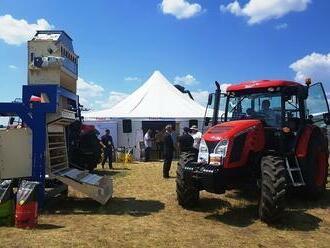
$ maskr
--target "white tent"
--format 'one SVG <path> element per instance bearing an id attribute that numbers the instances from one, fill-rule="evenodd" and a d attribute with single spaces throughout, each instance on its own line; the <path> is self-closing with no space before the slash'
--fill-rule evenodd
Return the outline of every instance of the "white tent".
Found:
<path id="1" fill-rule="evenodd" d="M 88 113 L 85 116 L 89 118 L 101 118 L 105 117 L 118 118 L 203 118 L 204 114 L 205 108 L 182 93 L 165 78 L 161 72 L 155 71 L 151 77 L 139 88 L 132 94 L 112 108 L 96 112 Z"/>
<path id="2" fill-rule="evenodd" d="M 205 109 L 205 108 L 180 91 L 167 80 L 161 72 L 155 71 L 152 75 L 143 85 L 130 95 L 119 103 L 110 109 L 94 112 L 84 114 L 85 119 L 89 121 L 99 122 L 114 121 L 118 122 L 118 146 L 123 146 L 138 147 L 137 145 L 141 140 L 143 123 L 150 122 L 164 122 L 169 121 L 173 122 L 178 133 L 182 132 L 183 127 L 189 126 L 189 121 L 192 120 L 198 121 L 198 124 L 201 130 Z M 132 132 L 128 133 L 124 133 L 122 120 L 127 119 L 132 121 Z M 138 157 L 138 151 L 134 154 Z"/>

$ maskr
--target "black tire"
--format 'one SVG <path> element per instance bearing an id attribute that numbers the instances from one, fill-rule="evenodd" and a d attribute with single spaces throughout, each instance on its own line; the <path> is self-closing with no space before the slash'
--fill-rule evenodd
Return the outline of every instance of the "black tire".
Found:
<path id="1" fill-rule="evenodd" d="M 198 204 L 199 196 L 199 190 L 190 183 L 186 182 L 184 176 L 184 167 L 189 164 L 195 161 L 196 160 L 195 155 L 194 153 L 183 153 L 180 157 L 180 159 L 178 163 L 177 169 L 176 186 L 177 198 L 179 205 L 180 205 L 185 208 L 189 208 L 193 207 Z"/>
<path id="2" fill-rule="evenodd" d="M 303 189 L 303 193 L 302 195 L 305 199 L 316 200 L 326 191 L 329 164 L 328 161 L 329 157 L 328 144 L 327 138 L 322 134 L 320 129 L 317 128 L 312 132 L 308 146 L 307 154 L 306 158 L 301 160 L 300 163 L 301 164 L 303 177 L 306 185 Z"/>
<path id="3" fill-rule="evenodd" d="M 278 156 L 269 155 L 263 157 L 261 161 L 261 193 L 259 203 L 259 216 L 261 220 L 267 223 L 271 223 L 278 219 L 284 210 L 285 204 L 285 200 L 287 187 L 286 182 L 286 175 L 285 162 L 283 158 Z"/>

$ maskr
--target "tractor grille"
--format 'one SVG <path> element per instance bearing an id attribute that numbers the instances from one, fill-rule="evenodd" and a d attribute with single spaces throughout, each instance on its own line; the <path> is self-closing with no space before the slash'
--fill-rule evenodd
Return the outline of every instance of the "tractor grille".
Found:
<path id="1" fill-rule="evenodd" d="M 235 162 L 240 161 L 243 150 L 247 135 L 247 132 L 246 132 L 242 134 L 241 134 L 234 138 L 234 140 L 230 156 L 230 162 Z"/>
<path id="2" fill-rule="evenodd" d="M 215 148 L 218 143 L 217 141 L 213 142 L 215 141 L 206 141 L 206 144 L 208 148 L 209 153 L 213 153 Z"/>

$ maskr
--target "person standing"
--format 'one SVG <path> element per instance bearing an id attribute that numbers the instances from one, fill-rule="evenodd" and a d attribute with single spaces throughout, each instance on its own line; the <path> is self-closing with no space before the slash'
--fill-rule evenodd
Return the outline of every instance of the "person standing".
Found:
<path id="1" fill-rule="evenodd" d="M 190 130 L 188 127 L 184 127 L 184 129 L 183 134 L 178 137 L 178 140 L 180 153 L 187 152 L 191 152 L 193 151 L 193 147 L 194 141 L 193 137 L 189 134 Z"/>
<path id="2" fill-rule="evenodd" d="M 163 146 L 163 133 L 161 131 L 157 130 L 156 129 L 155 139 L 156 147 L 158 154 L 158 159 L 161 159 L 162 155 L 161 157 L 162 154 Z"/>
<path id="3" fill-rule="evenodd" d="M 149 130 L 147 131 L 144 137 L 145 153 L 145 162 L 151 161 L 150 160 L 150 156 L 152 145 L 151 129 L 147 129 Z"/>
<path id="4" fill-rule="evenodd" d="M 198 153 L 200 144 L 202 136 L 202 133 L 198 131 L 198 127 L 196 125 L 192 125 L 190 129 L 192 138 L 194 139 L 193 148 L 195 149 L 195 153 L 199 154 Z"/>
<path id="5" fill-rule="evenodd" d="M 164 143 L 164 156 L 163 173 L 163 177 L 165 178 L 169 178 L 169 174 L 173 157 L 174 145 L 173 140 L 171 134 L 172 130 L 172 126 L 171 125 L 167 125 L 165 128 Z"/>
<path id="6" fill-rule="evenodd" d="M 104 134 L 101 138 L 101 142 L 100 143 L 103 148 L 104 153 L 104 157 L 102 163 L 102 167 L 104 170 L 104 165 L 106 162 L 108 158 L 109 160 L 109 169 L 113 169 L 112 162 L 112 153 L 114 146 L 112 136 L 110 135 L 110 131 L 108 128 L 105 132 L 105 136 Z"/>

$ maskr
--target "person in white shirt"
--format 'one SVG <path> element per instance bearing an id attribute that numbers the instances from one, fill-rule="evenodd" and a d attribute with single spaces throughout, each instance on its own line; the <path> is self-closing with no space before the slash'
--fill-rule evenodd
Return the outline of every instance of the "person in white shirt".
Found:
<path id="1" fill-rule="evenodd" d="M 199 148 L 202 136 L 202 133 L 198 131 L 198 127 L 196 125 L 192 125 L 194 126 L 191 126 L 190 130 L 190 134 L 193 138 L 194 139 L 193 148 L 197 150 L 199 150 Z"/>
<path id="2" fill-rule="evenodd" d="M 148 129 L 148 130 L 144 136 L 145 153 L 145 162 L 151 161 L 150 160 L 150 154 L 152 146 L 152 139 L 151 134 L 152 130 L 150 129 Z"/>

